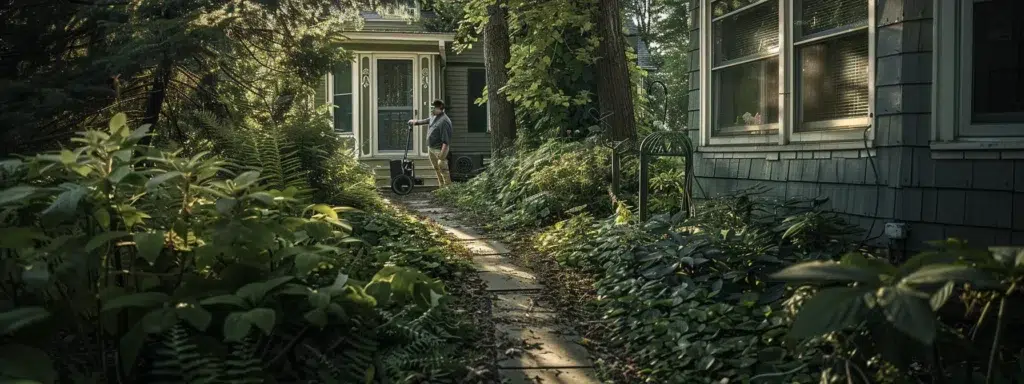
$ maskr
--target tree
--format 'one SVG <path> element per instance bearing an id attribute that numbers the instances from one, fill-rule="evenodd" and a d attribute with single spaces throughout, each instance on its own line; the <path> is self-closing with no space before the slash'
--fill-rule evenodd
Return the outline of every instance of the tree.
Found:
<path id="1" fill-rule="evenodd" d="M 514 108 L 512 104 L 501 91 L 508 81 L 509 77 L 507 66 L 510 59 L 510 41 L 507 14 L 506 1 L 498 0 L 487 6 L 488 21 L 484 27 L 484 47 L 486 75 L 488 110 L 488 116 L 490 124 L 492 151 L 492 157 L 497 158 L 501 156 L 502 152 L 513 145 L 517 134 Z"/>
<path id="2" fill-rule="evenodd" d="M 619 0 L 599 0 L 599 6 L 597 12 L 597 27 L 598 35 L 601 41 L 598 50 L 599 56 L 596 62 L 597 78 L 597 96 L 602 116 L 607 116 L 606 121 L 610 128 L 608 133 L 611 140 L 619 141 L 636 138 L 636 124 L 631 79 L 626 57 L 625 41 L 622 35 L 621 12 Z"/>

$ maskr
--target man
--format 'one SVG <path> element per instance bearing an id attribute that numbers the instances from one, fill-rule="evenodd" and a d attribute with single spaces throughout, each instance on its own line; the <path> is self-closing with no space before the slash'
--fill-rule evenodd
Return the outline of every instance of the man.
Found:
<path id="1" fill-rule="evenodd" d="M 409 125 L 428 125 L 427 137 L 429 158 L 437 176 L 440 187 L 450 184 L 450 176 L 447 161 L 452 133 L 452 124 L 450 118 L 446 115 L 444 102 L 440 100 L 435 100 L 432 104 L 433 108 L 432 115 L 429 119 L 417 120 L 409 120 Z"/>

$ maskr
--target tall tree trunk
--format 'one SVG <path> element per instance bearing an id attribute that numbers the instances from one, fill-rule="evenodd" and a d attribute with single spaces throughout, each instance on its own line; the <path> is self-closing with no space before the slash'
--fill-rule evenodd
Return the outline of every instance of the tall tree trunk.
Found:
<path id="1" fill-rule="evenodd" d="M 636 138 L 636 127 L 634 106 L 632 94 L 633 90 L 628 67 L 620 17 L 621 11 L 619 0 L 599 0 L 599 6 L 597 14 L 597 28 L 601 42 L 599 48 L 599 57 L 596 63 L 598 99 L 602 117 L 607 115 L 606 121 L 609 126 L 609 138 L 618 141 Z"/>
<path id="2" fill-rule="evenodd" d="M 156 133 L 159 119 L 167 93 L 167 88 L 172 72 L 173 63 L 166 53 L 154 72 L 151 88 L 147 100 L 145 113 L 142 120 L 142 124 L 151 124 L 150 133 Z M 138 142 L 145 147 L 151 143 L 152 135 L 147 135 Z"/>
<path id="3" fill-rule="evenodd" d="M 484 28 L 483 35 L 486 74 L 488 114 L 491 132 L 492 158 L 499 158 L 503 150 L 512 146 L 516 138 L 516 127 L 514 106 L 499 90 L 507 84 L 509 76 L 506 66 L 510 59 L 510 42 L 506 8 L 504 0 L 497 0 L 487 7 L 488 21 Z"/>

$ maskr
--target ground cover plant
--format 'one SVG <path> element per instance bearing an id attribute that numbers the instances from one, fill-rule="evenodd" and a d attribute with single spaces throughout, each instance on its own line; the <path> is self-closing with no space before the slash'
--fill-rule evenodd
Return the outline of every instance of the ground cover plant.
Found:
<path id="1" fill-rule="evenodd" d="M 107 129 L 83 131 L 69 149 L 3 161 L 0 195 L 2 291 L 0 377 L 38 382 L 300 382 L 462 382 L 470 365 L 460 359 L 475 332 L 471 323 L 451 309 L 445 283 L 435 278 L 460 273 L 466 266 L 439 249 L 448 246 L 422 226 L 388 212 L 370 213 L 310 202 L 294 187 L 277 189 L 256 169 L 238 173 L 225 161 L 202 153 L 190 156 L 138 145 L 149 128 L 128 129 L 124 115 L 116 115 Z"/>

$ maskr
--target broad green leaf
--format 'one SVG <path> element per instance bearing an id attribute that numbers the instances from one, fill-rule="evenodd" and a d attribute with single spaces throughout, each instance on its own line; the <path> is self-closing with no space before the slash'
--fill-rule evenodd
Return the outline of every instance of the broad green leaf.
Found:
<path id="1" fill-rule="evenodd" d="M 223 334 L 226 342 L 240 342 L 251 332 L 252 325 L 245 317 L 245 312 L 232 312 L 225 317 L 223 328 Z"/>
<path id="2" fill-rule="evenodd" d="M 21 380 L 32 380 L 36 382 L 46 384 L 55 383 L 58 378 L 57 373 L 54 368 L 53 362 L 48 354 L 40 349 L 19 344 L 8 343 L 0 346 L 0 377 L 19 380 L 4 381 L 17 383 Z"/>
<path id="3" fill-rule="evenodd" d="M 238 201 L 232 198 L 221 198 L 216 201 L 216 208 L 217 212 L 223 215 L 226 215 L 232 211 L 237 205 Z"/>
<path id="4" fill-rule="evenodd" d="M 821 290 L 801 305 L 793 324 L 790 336 L 799 339 L 804 339 L 841 330 L 861 324 L 868 310 L 864 297 L 871 292 L 869 289 L 857 287 L 835 287 Z"/>
<path id="5" fill-rule="evenodd" d="M 65 190 L 59 194 L 53 203 L 42 212 L 43 215 L 71 215 L 75 214 L 82 199 L 88 194 L 88 190 L 79 185 L 71 184 L 62 185 Z"/>
<path id="6" fill-rule="evenodd" d="M 295 256 L 294 261 L 296 271 L 300 276 L 304 276 L 310 273 L 323 259 L 323 257 L 317 254 L 311 253 L 301 253 Z"/>
<path id="7" fill-rule="evenodd" d="M 930 265 L 922 268 L 905 277 L 900 281 L 904 284 L 931 284 L 951 282 L 964 283 L 968 283 L 972 285 L 983 289 L 1000 287 L 999 283 L 989 274 L 977 269 L 965 266 L 955 265 Z"/>
<path id="8" fill-rule="evenodd" d="M 132 131 L 128 138 L 128 141 L 135 142 L 146 136 L 148 134 L 152 124 L 145 124 Z"/>
<path id="9" fill-rule="evenodd" d="M 233 181 L 237 189 L 243 189 L 247 188 L 259 180 L 260 173 L 256 171 L 247 171 L 237 176 Z"/>
<path id="10" fill-rule="evenodd" d="M 114 152 L 113 157 L 123 162 L 127 162 L 131 160 L 134 152 L 132 149 L 123 149 Z"/>
<path id="11" fill-rule="evenodd" d="M 199 331 L 205 331 L 209 326 L 212 319 L 212 314 L 202 307 L 190 304 L 184 304 L 175 308 L 178 317 L 187 322 Z"/>
<path id="12" fill-rule="evenodd" d="M 144 345 L 147 338 L 143 323 L 140 321 L 134 324 L 120 339 L 118 353 L 120 358 L 120 362 L 123 372 L 130 373 L 136 366 L 137 358 Z"/>
<path id="13" fill-rule="evenodd" d="M 169 171 L 150 178 L 145 185 L 146 190 L 151 190 L 172 179 L 183 176 L 182 172 L 176 171 Z"/>
<path id="14" fill-rule="evenodd" d="M 43 232 L 36 228 L 20 227 L 8 227 L 6 228 L 0 228 L 0 248 L 12 249 L 35 248 L 37 240 L 45 240 L 48 238 Z"/>
<path id="15" fill-rule="evenodd" d="M 993 258 L 1004 265 L 1018 267 L 1024 265 L 1024 248 L 1020 247 L 989 247 L 989 251 L 991 252 Z"/>
<path id="16" fill-rule="evenodd" d="M 43 320 L 49 317 L 49 312 L 42 307 L 34 306 L 32 307 L 24 307 L 16 308 L 12 310 L 0 313 L 0 335 L 8 335 L 15 332 L 19 329 Z"/>
<path id="17" fill-rule="evenodd" d="M 170 298 L 167 294 L 160 292 L 140 292 L 116 297 L 104 302 L 102 306 L 102 311 L 106 311 L 117 310 L 130 307 L 152 307 L 160 305 L 167 302 Z"/>
<path id="18" fill-rule="evenodd" d="M 154 263 L 161 253 L 165 244 L 165 233 L 161 231 L 149 233 L 141 232 L 133 235 L 138 251 L 138 256 L 149 262 L 150 264 Z"/>
<path id="19" fill-rule="evenodd" d="M 121 128 L 125 126 L 127 121 L 126 114 L 122 112 L 112 117 L 109 123 L 109 128 L 111 134 L 115 133 Z"/>
<path id="20" fill-rule="evenodd" d="M 93 212 L 93 218 L 95 219 L 102 229 L 108 230 L 110 229 L 111 217 L 110 212 L 104 207 L 97 207 Z"/>
<path id="21" fill-rule="evenodd" d="M 937 311 L 944 306 L 947 301 L 954 291 L 956 284 L 953 282 L 948 282 L 941 288 L 932 295 L 929 301 L 931 307 L 933 311 Z"/>
<path id="22" fill-rule="evenodd" d="M 877 274 L 883 274 L 893 276 L 898 273 L 898 269 L 889 263 L 881 259 L 875 258 L 869 258 L 861 253 L 848 253 L 842 257 L 840 263 L 873 271 Z"/>
<path id="23" fill-rule="evenodd" d="M 245 313 L 243 316 L 246 320 L 260 329 L 267 335 L 271 333 L 276 322 L 276 314 L 274 310 L 267 308 L 255 308 Z"/>
<path id="24" fill-rule="evenodd" d="M 39 189 L 31 186 L 16 186 L 14 187 L 8 188 L 0 192 L 0 205 L 4 205 L 23 200 L 29 197 Z"/>
<path id="25" fill-rule="evenodd" d="M 311 205 L 308 209 L 321 214 L 333 220 L 338 220 L 338 216 L 336 212 L 329 206 L 324 204 L 314 204 L 316 205 Z"/>
<path id="26" fill-rule="evenodd" d="M 25 267 L 22 273 L 22 278 L 25 283 L 33 287 L 41 287 L 47 285 L 50 280 L 51 274 L 49 265 L 44 261 L 38 260 L 30 265 Z"/>
<path id="27" fill-rule="evenodd" d="M 925 345 L 930 346 L 936 337 L 937 321 L 928 301 L 920 297 L 919 293 L 901 286 L 880 288 L 878 295 L 878 302 L 887 320 L 898 330 Z"/>
<path id="28" fill-rule="evenodd" d="M 160 334 L 170 329 L 178 323 L 179 319 L 177 312 L 170 308 L 162 307 L 164 308 L 157 308 L 149 312 L 140 320 L 146 333 L 151 334 Z"/>
<path id="29" fill-rule="evenodd" d="M 304 318 L 312 324 L 318 327 L 322 328 L 326 326 L 328 322 L 328 315 L 325 309 L 316 308 L 309 311 L 304 314 Z"/>
<path id="30" fill-rule="evenodd" d="M 788 267 L 772 275 L 771 278 L 782 281 L 793 282 L 821 283 L 832 282 L 858 282 L 877 286 L 880 282 L 878 275 L 868 270 L 854 266 L 844 265 L 832 262 L 817 262 L 807 262 Z"/>
<path id="31" fill-rule="evenodd" d="M 249 306 L 247 302 L 243 298 L 233 294 L 227 294 L 223 295 L 216 296 L 201 300 L 200 304 L 205 306 L 214 305 L 229 305 L 234 306 L 240 308 L 246 308 Z"/>
<path id="32" fill-rule="evenodd" d="M 255 305 L 261 302 L 267 294 L 282 285 L 294 279 L 294 276 L 283 276 L 263 282 L 256 282 L 248 284 L 238 289 L 235 295 L 245 298 Z"/>
<path id="33" fill-rule="evenodd" d="M 113 240 L 130 235 L 129 233 L 121 231 L 114 231 L 112 232 L 104 232 L 99 234 L 95 236 L 86 244 L 85 249 L 86 252 L 90 252 L 104 245 Z"/>
<path id="34" fill-rule="evenodd" d="M 125 165 L 117 168 L 111 172 L 108 176 L 108 180 L 115 184 L 120 183 L 124 178 L 126 176 L 131 173 L 132 170 L 130 166 Z"/>
<path id="35" fill-rule="evenodd" d="M 69 150 L 65 149 L 60 152 L 60 159 L 62 164 L 67 165 L 72 164 L 76 162 L 78 158 L 75 153 Z"/>

